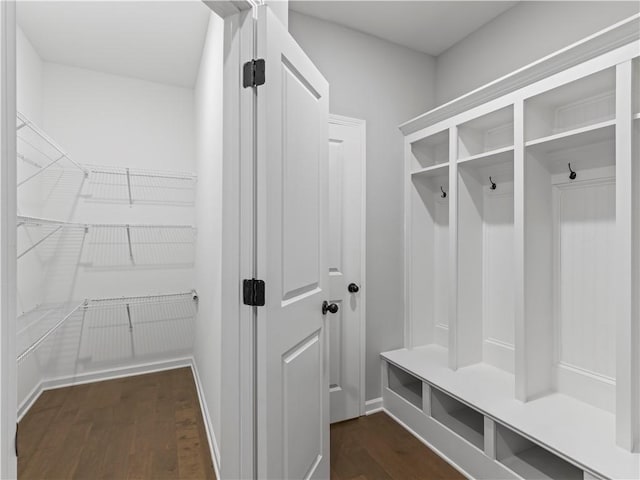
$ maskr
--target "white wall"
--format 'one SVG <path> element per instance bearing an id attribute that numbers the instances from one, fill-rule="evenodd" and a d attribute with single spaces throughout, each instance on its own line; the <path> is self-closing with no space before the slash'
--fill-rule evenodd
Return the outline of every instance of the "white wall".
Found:
<path id="1" fill-rule="evenodd" d="M 35 122 L 42 122 L 43 94 L 43 62 L 21 29 L 17 26 L 16 35 L 16 53 L 17 109 L 29 119 Z M 18 304 L 18 314 L 33 309 L 41 294 L 41 281 L 34 281 L 42 272 L 40 264 L 32 255 L 21 260 L 20 265 L 22 274 L 17 278 Z M 28 212 L 32 215 L 37 216 L 41 215 L 42 205 L 39 199 L 40 181 L 37 177 L 32 181 L 24 184 L 18 190 L 18 214 L 24 214 Z M 17 159 L 17 176 L 19 180 L 25 179 L 38 170 L 23 160 Z M 18 230 L 18 242 L 20 247 L 25 246 L 26 239 L 24 230 Z M 18 148 L 22 151 L 23 144 L 18 139 Z M 36 162 L 42 159 L 31 158 Z"/>
<path id="2" fill-rule="evenodd" d="M 442 104 L 573 43 L 610 25 L 640 11 L 640 2 L 596 1 L 524 1 L 519 3 L 465 38 L 437 57 L 436 70 L 436 91 L 438 104 Z"/>
<path id="3" fill-rule="evenodd" d="M 397 127 L 400 123 L 429 109 L 434 106 L 435 60 L 431 57 L 344 27 L 290 11 L 289 16 L 289 31 L 330 83 L 330 113 L 365 119 L 367 126 L 367 324 L 366 399 L 372 399 L 381 396 L 379 352 L 403 346 L 403 296 L 403 138 Z"/>
<path id="4" fill-rule="evenodd" d="M 44 128 L 77 162 L 111 166 L 121 166 L 154 170 L 195 171 L 195 147 L 193 90 L 45 62 L 44 77 Z M 113 177 L 98 177 L 98 182 L 83 179 L 80 173 L 70 169 L 64 178 L 64 189 L 58 188 L 60 181 L 56 175 L 56 187 L 46 188 L 44 217 L 85 223 L 152 224 L 195 224 L 194 197 L 177 197 L 182 193 L 165 187 L 150 193 L 159 184 L 145 180 L 132 182 L 133 194 L 139 193 L 142 200 L 130 207 L 126 193 L 124 179 L 115 186 Z M 163 252 L 151 249 L 140 253 L 138 268 L 128 262 L 128 258 L 117 255 L 129 250 L 115 249 L 92 252 L 92 244 L 83 246 L 83 254 L 91 256 L 78 259 L 92 264 L 78 271 L 78 278 L 67 292 L 51 288 L 49 299 L 55 301 L 79 298 L 107 297 L 187 291 L 193 288 L 193 262 L 167 269 L 161 267 L 172 258 L 162 258 Z M 142 254 L 152 257 L 143 259 Z"/>
<path id="5" fill-rule="evenodd" d="M 17 81 L 17 105 L 19 111 L 35 122 L 41 122 L 42 118 L 43 98 L 42 86 L 43 78 L 43 64 L 42 60 L 28 39 L 24 34 L 21 28 L 17 25 L 16 32 L 16 47 L 17 51 L 16 55 Z"/>
<path id="6" fill-rule="evenodd" d="M 222 153 L 223 91 L 222 86 L 224 21 L 212 12 L 210 19 L 195 90 L 196 140 L 196 168 L 199 178 L 196 195 L 198 235 L 195 266 L 196 287 L 200 296 L 194 348 L 194 355 L 203 391 L 204 400 L 217 441 L 221 438 L 221 309 L 222 214 Z"/>
<path id="7" fill-rule="evenodd" d="M 288 28 L 289 4 L 289 0 L 266 0 L 266 5 L 268 5 L 272 10 L 276 16 L 282 23 L 286 27 Z"/>
<path id="8" fill-rule="evenodd" d="M 21 29 L 16 27 L 16 60 L 17 110 L 35 122 L 42 122 L 43 73 L 43 62 Z M 17 314 L 21 315 L 35 308 L 42 298 L 44 270 L 41 260 L 33 255 L 28 255 L 18 260 L 17 291 Z M 37 178 L 19 188 L 17 198 L 18 214 L 30 213 L 36 216 L 41 214 L 41 204 L 39 200 L 40 180 Z M 42 376 L 40 365 L 36 358 L 27 358 L 20 366 L 20 377 L 18 387 L 18 398 L 23 399 L 38 384 Z M 18 180 L 26 178 L 38 170 L 18 158 L 16 167 Z M 22 228 L 18 228 L 17 235 L 18 252 L 24 251 L 31 243 L 27 232 Z M 20 332 L 25 325 L 17 325 L 16 331 Z M 18 140 L 18 148 L 23 147 Z"/>

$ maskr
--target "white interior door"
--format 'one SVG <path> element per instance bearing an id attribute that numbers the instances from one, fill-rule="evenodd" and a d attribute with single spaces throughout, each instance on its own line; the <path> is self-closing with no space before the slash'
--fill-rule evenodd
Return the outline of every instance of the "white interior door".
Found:
<path id="1" fill-rule="evenodd" d="M 258 10 L 257 44 L 259 57 L 265 60 L 266 83 L 257 88 L 257 275 L 266 282 L 266 306 L 257 308 L 257 477 L 275 479 L 329 478 L 329 390 L 326 325 L 328 315 L 322 315 L 322 301 L 329 300 L 327 254 L 328 83 L 268 8 L 261 6 Z"/>
<path id="2" fill-rule="evenodd" d="M 329 378 L 330 390 L 330 417 L 332 423 L 357 417 L 364 413 L 364 304 L 364 263 L 365 165 L 365 121 L 332 115 L 329 122 L 329 280 L 330 301 L 340 306 L 338 312 L 328 318 L 330 370 Z"/>

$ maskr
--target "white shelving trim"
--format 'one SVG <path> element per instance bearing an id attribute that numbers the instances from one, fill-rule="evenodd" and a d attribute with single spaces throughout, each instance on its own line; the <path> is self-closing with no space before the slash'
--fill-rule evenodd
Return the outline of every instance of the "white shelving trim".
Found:
<path id="1" fill-rule="evenodd" d="M 640 454 L 628 452 L 616 446 L 615 438 L 615 415 L 562 394 L 554 393 L 524 403 L 514 399 L 515 385 L 514 375 L 483 363 L 460 368 L 455 371 L 448 367 L 448 350 L 435 344 L 411 349 L 402 349 L 381 354 L 384 359 L 464 403 L 473 409 L 491 418 L 574 465 L 607 478 L 640 478 Z"/>
<path id="2" fill-rule="evenodd" d="M 440 163 L 414 171 L 410 174 L 413 176 L 420 176 L 429 177 L 442 175 L 446 175 L 449 164 L 448 162 L 444 163 Z"/>
<path id="3" fill-rule="evenodd" d="M 524 147 L 533 148 L 539 148 L 548 151 L 558 150 L 587 144 L 594 143 L 608 139 L 613 139 L 616 121 L 614 120 L 608 120 L 603 122 L 540 138 L 527 141 Z"/>
<path id="4" fill-rule="evenodd" d="M 486 152 L 463 158 L 458 159 L 457 163 L 460 164 L 482 160 L 489 159 L 496 157 L 496 159 L 501 158 L 505 158 L 509 156 L 514 150 L 514 145 L 508 146 Z"/>

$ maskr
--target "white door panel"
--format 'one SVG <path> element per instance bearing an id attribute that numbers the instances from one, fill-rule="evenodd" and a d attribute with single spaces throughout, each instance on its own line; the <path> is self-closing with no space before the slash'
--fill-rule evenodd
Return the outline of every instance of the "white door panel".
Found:
<path id="1" fill-rule="evenodd" d="M 330 359 L 330 413 L 332 423 L 356 417 L 362 413 L 363 397 L 363 381 L 364 329 L 363 325 L 364 299 L 364 267 L 364 190 L 365 168 L 364 164 L 365 132 L 364 121 L 331 115 L 329 129 L 329 284 L 330 301 L 340 306 L 338 313 L 328 318 Z M 348 292 L 348 286 L 352 282 L 360 288 L 357 293 Z"/>
<path id="2" fill-rule="evenodd" d="M 284 479 L 329 478 L 329 406 L 326 316 L 322 315 L 322 302 L 329 299 L 328 284 L 327 249 L 328 83 L 267 7 L 259 7 L 258 12 L 258 56 L 265 59 L 265 84 L 257 88 L 257 276 L 266 282 L 266 305 L 257 309 L 257 386 L 258 478 Z"/>

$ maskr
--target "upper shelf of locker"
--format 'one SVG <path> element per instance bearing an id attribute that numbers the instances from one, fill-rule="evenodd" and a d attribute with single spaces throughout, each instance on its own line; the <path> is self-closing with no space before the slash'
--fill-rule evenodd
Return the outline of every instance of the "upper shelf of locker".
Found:
<path id="1" fill-rule="evenodd" d="M 404 123 L 399 126 L 403 134 L 409 135 L 447 119 L 505 95 L 567 69 L 575 66 L 640 39 L 640 14 L 636 14 L 609 27 L 489 83 Z"/>

